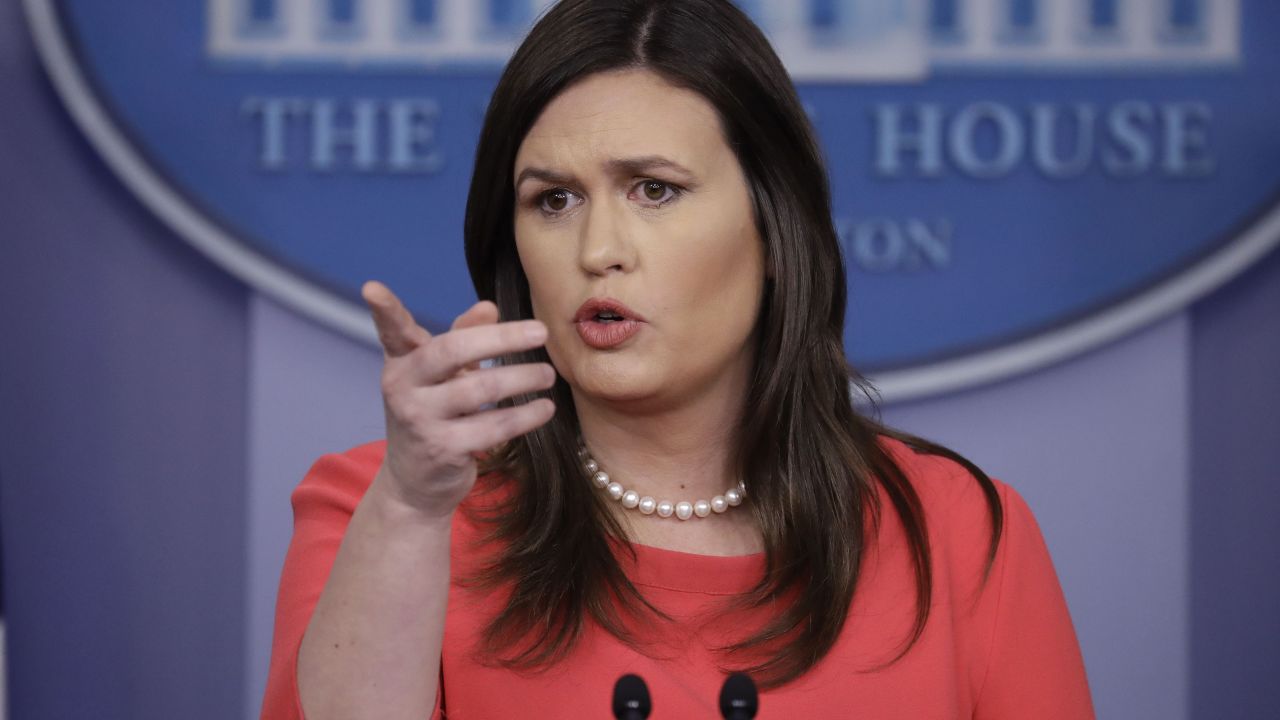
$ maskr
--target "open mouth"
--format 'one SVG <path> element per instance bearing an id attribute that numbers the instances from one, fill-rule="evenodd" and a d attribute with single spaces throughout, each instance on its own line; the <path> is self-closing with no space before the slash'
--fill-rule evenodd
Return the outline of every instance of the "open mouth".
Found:
<path id="1" fill-rule="evenodd" d="M 610 298 L 591 298 L 582 305 L 574 317 L 574 323 L 579 335 L 588 346 L 600 350 L 609 350 L 621 347 L 632 337 L 637 334 L 645 323 L 645 319 L 628 308 L 620 301 Z"/>
<path id="2" fill-rule="evenodd" d="M 590 299 L 583 303 L 575 314 L 573 319 L 575 323 L 592 322 L 609 324 L 627 321 L 644 322 L 644 318 L 630 309 L 620 301 L 610 298 L 595 297 Z"/>

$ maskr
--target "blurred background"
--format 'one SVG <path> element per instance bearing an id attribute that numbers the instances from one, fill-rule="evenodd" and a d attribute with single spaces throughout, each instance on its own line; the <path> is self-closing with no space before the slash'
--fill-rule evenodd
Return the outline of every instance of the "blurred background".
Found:
<path id="1" fill-rule="evenodd" d="M 256 718 L 264 687 L 277 579 L 292 525 L 288 496 L 315 457 L 382 436 L 378 353 L 355 290 L 366 277 L 387 280 L 433 328 L 474 301 L 461 253 L 461 219 L 479 122 L 503 62 L 547 2 L 428 0 L 27 0 L 0 4 L 0 575 L 8 718 Z M 757 0 L 738 2 L 772 38 L 823 141 L 851 290 L 846 346 L 881 389 L 888 422 L 954 447 L 1026 496 L 1048 541 L 1079 636 L 1100 718 L 1273 718 L 1280 703 L 1280 561 L 1280 134 L 1280 5 L 1265 0 Z"/>

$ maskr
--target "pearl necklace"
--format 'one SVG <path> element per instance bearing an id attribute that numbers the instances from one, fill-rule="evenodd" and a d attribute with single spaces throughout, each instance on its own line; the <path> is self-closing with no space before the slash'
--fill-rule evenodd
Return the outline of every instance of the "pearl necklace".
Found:
<path id="1" fill-rule="evenodd" d="M 740 505 L 746 497 L 746 490 L 744 482 L 740 481 L 722 495 L 716 495 L 710 500 L 699 499 L 692 502 L 686 501 L 673 502 L 665 500 L 658 501 L 651 496 L 640 496 L 635 490 L 628 490 L 611 478 L 590 455 L 584 445 L 579 450 L 579 456 L 584 462 L 583 468 L 595 486 L 606 491 L 613 500 L 619 501 L 623 508 L 630 510 L 637 509 L 644 515 L 652 515 L 656 513 L 659 517 L 668 518 L 673 515 L 681 520 L 688 520 L 693 517 L 705 518 L 713 512 L 718 514 L 726 512 L 728 508 Z"/>

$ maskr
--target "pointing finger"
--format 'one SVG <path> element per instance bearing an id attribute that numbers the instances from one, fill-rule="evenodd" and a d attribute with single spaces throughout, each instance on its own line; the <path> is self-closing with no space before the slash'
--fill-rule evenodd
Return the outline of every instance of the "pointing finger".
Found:
<path id="1" fill-rule="evenodd" d="M 423 344 L 430 338 L 430 334 L 418 325 L 409 312 L 395 294 L 382 283 L 375 281 L 368 281 L 362 288 L 362 297 L 369 306 L 385 356 L 389 358 L 402 356 Z"/>

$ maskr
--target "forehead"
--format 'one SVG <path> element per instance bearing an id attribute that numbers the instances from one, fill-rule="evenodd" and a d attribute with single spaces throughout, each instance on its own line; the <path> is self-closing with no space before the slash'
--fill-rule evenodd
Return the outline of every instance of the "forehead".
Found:
<path id="1" fill-rule="evenodd" d="M 588 166 L 612 157 L 661 155 L 692 169 L 716 164 L 729 150 L 723 138 L 717 113 L 709 102 L 696 92 L 673 86 L 654 73 L 643 70 L 625 70 L 591 75 L 565 89 L 549 103 L 524 138 L 516 157 L 515 173 L 528 165 L 549 166 L 567 170 L 569 165 Z"/>

